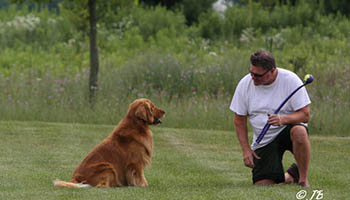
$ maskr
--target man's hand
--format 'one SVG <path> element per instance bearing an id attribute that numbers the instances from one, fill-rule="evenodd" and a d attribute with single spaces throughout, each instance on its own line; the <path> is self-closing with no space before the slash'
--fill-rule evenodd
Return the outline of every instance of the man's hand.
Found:
<path id="1" fill-rule="evenodd" d="M 244 116 L 235 114 L 234 122 L 235 126 L 235 129 L 242 149 L 243 155 L 243 159 L 245 166 L 252 168 L 254 167 L 254 163 L 253 158 L 260 159 L 260 158 L 255 152 L 251 150 L 248 140 L 248 135 L 247 120 L 247 116 Z"/>
<path id="2" fill-rule="evenodd" d="M 308 105 L 298 110 L 291 114 L 282 116 L 278 114 L 268 114 L 268 122 L 270 125 L 279 126 L 289 124 L 293 124 L 303 122 L 303 123 L 307 123 L 309 120 L 310 110 L 309 112 L 309 107 Z"/>
<path id="3" fill-rule="evenodd" d="M 245 166 L 250 167 L 248 168 L 253 168 L 254 166 L 254 161 L 253 157 L 255 157 L 257 159 L 261 159 L 255 152 L 250 149 L 244 152 L 243 153 L 243 159 Z"/>
<path id="4" fill-rule="evenodd" d="M 279 114 L 268 114 L 268 123 L 271 125 L 275 126 L 279 126 L 283 125 L 282 118 Z"/>

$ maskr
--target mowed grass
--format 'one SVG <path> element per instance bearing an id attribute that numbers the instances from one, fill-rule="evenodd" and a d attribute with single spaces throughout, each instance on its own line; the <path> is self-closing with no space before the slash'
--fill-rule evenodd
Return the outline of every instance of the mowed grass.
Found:
<path id="1" fill-rule="evenodd" d="M 146 169 L 145 175 L 149 183 L 149 187 L 101 188 L 78 189 L 54 187 L 52 181 L 56 179 L 69 180 L 74 169 L 94 146 L 100 142 L 113 130 L 114 126 L 53 123 L 0 121 L 0 200 L 7 200 L 24 199 L 28 200 L 55 199 L 186 199 L 296 199 L 296 194 L 304 188 L 294 185 L 254 187 L 251 182 L 251 171 L 243 165 L 240 148 L 234 132 L 162 128 L 161 126 L 152 128 L 154 135 L 154 150 L 152 167 Z M 312 157 L 310 175 L 311 188 L 305 189 L 307 193 L 304 199 L 311 199 L 314 190 L 322 190 L 323 199 L 348 199 L 349 193 L 349 170 L 350 162 L 347 158 L 350 154 L 350 137 L 327 137 L 311 136 L 312 148 Z M 292 154 L 287 153 L 284 160 L 285 168 L 293 162 Z"/>

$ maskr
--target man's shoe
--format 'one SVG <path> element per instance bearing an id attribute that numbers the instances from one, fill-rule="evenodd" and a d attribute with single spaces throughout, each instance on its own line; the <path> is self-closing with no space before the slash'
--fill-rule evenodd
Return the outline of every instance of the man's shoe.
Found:
<path id="1" fill-rule="evenodd" d="M 310 184 L 305 182 L 301 182 L 297 184 L 300 186 L 303 187 L 310 187 Z"/>
<path id="2" fill-rule="evenodd" d="M 299 183 L 299 171 L 297 166 L 294 162 L 289 168 L 287 171 L 287 173 L 291 175 L 293 178 L 293 182 L 295 183 Z"/>

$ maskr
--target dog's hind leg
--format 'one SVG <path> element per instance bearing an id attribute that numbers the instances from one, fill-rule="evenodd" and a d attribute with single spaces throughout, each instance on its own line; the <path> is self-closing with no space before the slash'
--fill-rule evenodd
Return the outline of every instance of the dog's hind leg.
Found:
<path id="1" fill-rule="evenodd" d="M 119 187 L 124 185 L 119 181 L 117 172 L 113 166 L 109 163 L 99 163 L 94 166 L 93 167 L 95 172 L 88 182 L 93 182 L 92 186 L 93 185 L 97 187 Z"/>
<path id="2" fill-rule="evenodd" d="M 148 186 L 148 183 L 144 175 L 144 172 L 143 167 L 138 167 L 134 164 L 132 164 L 127 167 L 127 172 L 126 176 L 127 182 L 129 186 Z"/>

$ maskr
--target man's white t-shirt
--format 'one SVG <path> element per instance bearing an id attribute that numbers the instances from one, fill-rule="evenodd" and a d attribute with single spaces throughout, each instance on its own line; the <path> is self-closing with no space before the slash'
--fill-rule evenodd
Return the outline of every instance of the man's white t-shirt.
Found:
<path id="1" fill-rule="evenodd" d="M 230 107 L 230 109 L 238 115 L 247 116 L 254 132 L 252 146 L 251 144 L 252 151 L 265 146 L 275 139 L 275 137 L 287 126 L 271 126 L 265 135 L 262 141 L 258 144 L 255 142 L 268 120 L 268 114 L 273 114 L 274 112 L 285 99 L 297 88 L 303 84 L 299 77 L 294 73 L 288 70 L 280 68 L 277 68 L 278 72 L 277 77 L 273 83 L 269 85 L 263 85 L 255 86 L 250 74 L 247 75 L 239 82 L 234 94 Z M 281 109 L 279 113 L 281 116 L 290 114 L 310 104 L 311 102 L 306 90 L 304 86 L 294 94 Z"/>

